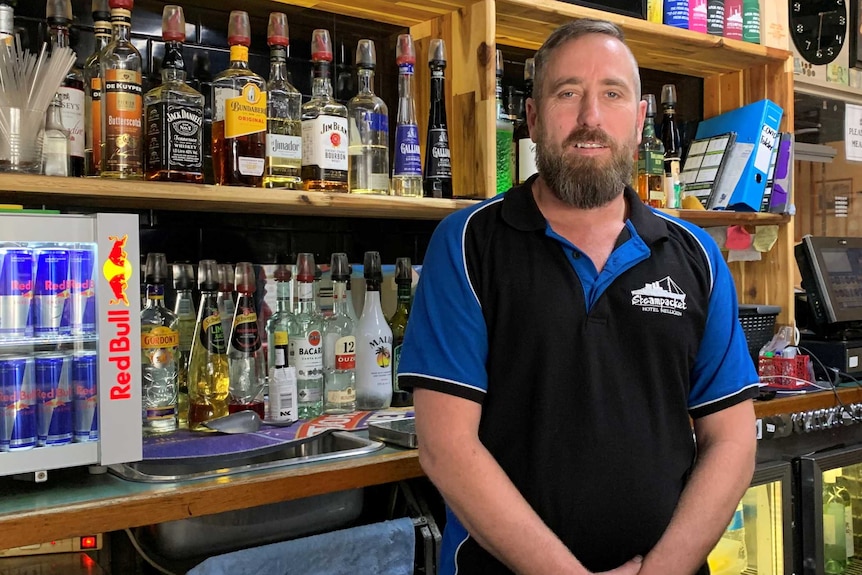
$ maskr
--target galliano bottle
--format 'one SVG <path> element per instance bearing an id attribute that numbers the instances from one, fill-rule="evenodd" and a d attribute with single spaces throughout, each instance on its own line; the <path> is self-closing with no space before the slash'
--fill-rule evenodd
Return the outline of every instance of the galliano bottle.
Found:
<path id="1" fill-rule="evenodd" d="M 353 411 L 356 406 L 355 371 L 356 361 L 355 322 L 350 318 L 347 308 L 347 284 L 350 279 L 347 257 L 346 253 L 334 253 L 331 258 L 331 279 L 333 288 L 333 313 L 325 319 L 323 328 L 324 338 L 324 371 L 325 375 L 324 386 L 325 390 L 324 409 L 326 413 L 345 413 Z"/>
<path id="2" fill-rule="evenodd" d="M 400 34 L 397 39 L 396 50 L 396 62 L 399 68 L 398 91 L 399 95 L 396 128 L 393 175 L 391 184 L 393 195 L 399 196 L 418 197 L 422 196 L 422 175 L 421 156 L 414 98 L 414 80 L 415 52 L 412 37 L 408 34 Z"/>
<path id="3" fill-rule="evenodd" d="M 357 349 L 356 360 L 356 383 L 357 409 L 366 410 L 386 409 L 391 405 L 393 388 L 391 367 L 392 355 L 392 332 L 382 312 L 380 297 L 380 288 L 383 278 L 379 252 L 366 252 L 364 258 L 364 275 L 366 282 L 366 292 L 362 313 L 355 332 Z"/>
<path id="4" fill-rule="evenodd" d="M 383 100 L 374 94 L 374 72 L 376 65 L 376 53 L 374 41 L 362 38 L 358 43 L 356 51 L 356 61 L 359 91 L 348 103 L 349 128 L 348 167 L 348 181 L 350 193 L 361 194 L 389 194 L 389 150 L 388 109 Z"/>
<path id="5" fill-rule="evenodd" d="M 322 318 L 317 309 L 314 287 L 315 266 L 313 254 L 307 253 L 299 253 L 297 261 L 297 302 L 295 312 L 290 316 L 289 327 L 289 364 L 296 368 L 299 417 L 303 419 L 313 418 L 321 414 L 323 406 L 323 351 Z"/>
<path id="6" fill-rule="evenodd" d="M 73 66 L 66 75 L 57 93 L 62 109 L 62 122 L 69 135 L 69 175 L 79 177 L 84 175 L 85 125 L 85 106 L 84 77 L 81 70 Z M 69 28 L 72 22 L 71 0 L 48 0 L 46 13 L 49 27 L 52 48 L 69 47 Z"/>
<path id="7" fill-rule="evenodd" d="M 239 262 L 236 266 L 235 284 L 238 295 L 229 341 L 228 355 L 230 370 L 230 395 L 229 412 L 248 410 L 256 411 L 262 419 L 265 417 L 263 395 L 266 372 L 265 360 L 259 332 L 254 296 L 256 285 L 253 266 L 248 262 Z"/>
<path id="8" fill-rule="evenodd" d="M 445 101 L 445 81 L 444 72 L 446 65 L 445 42 L 441 39 L 432 39 L 430 44 L 428 65 L 431 73 L 431 98 L 426 143 L 423 188 L 425 197 L 451 198 L 453 194 L 452 189 L 452 177 L 448 130 Z"/>
<path id="9" fill-rule="evenodd" d="M 98 176 L 101 168 L 101 120 L 102 88 L 99 61 L 99 56 L 110 42 L 112 33 L 108 0 L 92 0 L 92 14 L 94 25 L 94 37 L 96 45 L 93 53 L 86 59 L 83 70 L 85 85 L 85 170 L 86 176 Z"/>

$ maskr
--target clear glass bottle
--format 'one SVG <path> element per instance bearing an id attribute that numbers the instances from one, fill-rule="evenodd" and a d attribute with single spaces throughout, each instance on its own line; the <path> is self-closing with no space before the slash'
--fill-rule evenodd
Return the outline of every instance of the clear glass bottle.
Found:
<path id="1" fill-rule="evenodd" d="M 348 112 L 346 107 L 333 99 L 330 75 L 330 66 L 333 58 L 329 31 L 322 29 L 313 30 L 311 45 L 313 69 L 312 98 L 301 107 L 302 127 L 302 166 L 301 175 L 305 189 L 334 192 L 348 192 Z"/>
<path id="2" fill-rule="evenodd" d="M 14 25 L 14 11 L 13 7 L 6 4 L 0 4 L 0 45 L 6 46 L 8 48 L 13 46 L 15 40 Z"/>
<path id="3" fill-rule="evenodd" d="M 324 409 L 326 413 L 346 413 L 356 410 L 355 372 L 356 362 L 356 342 L 354 334 L 355 326 L 347 311 L 347 284 L 350 279 L 347 256 L 345 253 L 334 253 L 331 257 L 331 278 L 333 289 L 333 314 L 326 318 L 323 325 L 324 343 L 324 358 L 325 390 Z"/>
<path id="4" fill-rule="evenodd" d="M 57 93 L 60 98 L 60 103 L 63 109 L 62 120 L 65 128 L 69 135 L 69 176 L 80 177 L 84 175 L 85 123 L 85 106 L 84 77 L 82 71 L 73 65 L 64 79 Z M 48 0 L 46 12 L 49 27 L 50 43 L 52 48 L 69 47 L 69 28 L 72 23 L 72 13 L 71 0 Z"/>
<path id="5" fill-rule="evenodd" d="M 654 94 L 647 94 L 643 96 L 647 103 L 646 117 L 643 128 L 641 142 L 638 148 L 638 182 L 637 191 L 641 200 L 651 206 L 657 208 L 664 207 L 664 148 L 662 143 L 656 135 L 654 121 L 656 114 L 656 103 Z"/>
<path id="6" fill-rule="evenodd" d="M 519 116 L 514 132 L 514 148 L 516 159 L 515 163 L 516 171 L 516 180 L 519 184 L 524 182 L 537 171 L 535 154 L 537 145 L 531 139 L 524 108 Z M 535 68 L 534 58 L 527 58 L 525 62 L 524 76 L 525 86 L 525 98 L 532 98 L 533 82 Z"/>
<path id="7" fill-rule="evenodd" d="M 452 198 L 453 194 L 452 189 L 451 157 L 450 153 L 445 98 L 445 82 L 444 71 L 446 67 L 445 40 L 434 38 L 430 44 L 428 65 L 431 73 L 431 90 L 428 128 L 426 142 L 423 186 L 425 197 Z"/>
<path id="8" fill-rule="evenodd" d="M 682 187 L 680 175 L 681 154 L 682 156 L 680 135 L 675 110 L 677 99 L 675 84 L 667 84 L 662 87 L 661 101 L 663 109 L 663 116 L 661 124 L 661 140 L 664 147 L 664 163 L 666 208 L 681 208 Z"/>
<path id="9" fill-rule="evenodd" d="M 230 402 L 228 408 L 230 413 L 246 410 L 256 411 L 262 420 L 265 416 L 263 396 L 266 365 L 259 332 L 254 295 L 256 287 L 254 270 L 251 262 L 238 262 L 236 266 L 235 284 L 238 296 L 229 339 L 228 352 L 230 371 Z"/>
<path id="10" fill-rule="evenodd" d="M 313 253 L 299 253 L 297 261 L 296 275 L 297 289 L 296 311 L 290 316 L 288 337 L 289 341 L 289 365 L 295 367 L 297 380 L 299 418 L 304 419 L 311 419 L 321 414 L 323 407 L 323 359 L 322 318 L 317 308 L 314 287 L 315 264 Z"/>
<path id="11" fill-rule="evenodd" d="M 213 260 L 201 260 L 198 267 L 198 283 L 201 296 L 189 362 L 189 429 L 196 431 L 212 431 L 202 423 L 228 414 L 229 370 L 226 342 L 217 302 L 217 263 Z"/>
<path id="12" fill-rule="evenodd" d="M 41 170 L 42 174 L 52 176 L 70 176 L 69 134 L 63 123 L 62 111 L 63 107 L 59 94 L 55 94 L 53 99 L 48 108 L 42 142 L 42 162 Z"/>
<path id="13" fill-rule="evenodd" d="M 496 143 L 495 154 L 496 176 L 496 194 L 507 192 L 512 186 L 514 181 L 513 126 L 503 102 L 502 78 L 504 69 L 503 56 L 501 50 L 496 50 L 496 84 L 495 89 L 496 111 Z"/>
<path id="14" fill-rule="evenodd" d="M 220 185 L 239 185 L 257 187 L 262 185 L 265 163 L 265 150 L 267 126 L 267 97 L 264 79 L 249 69 L 248 54 L 251 38 L 248 13 L 242 11 L 232 11 L 229 18 L 228 41 L 230 45 L 230 66 L 217 75 L 211 84 L 213 109 L 212 139 L 213 169 L 216 183 Z"/>
<path id="15" fill-rule="evenodd" d="M 421 154 L 415 108 L 414 93 L 414 69 L 416 57 L 412 37 L 408 34 L 400 34 L 397 39 L 396 50 L 396 62 L 399 68 L 398 90 L 399 94 L 396 127 L 393 174 L 391 183 L 393 196 L 419 197 L 423 196 Z"/>
<path id="16" fill-rule="evenodd" d="M 95 51 L 86 59 L 83 69 L 85 89 L 85 176 L 98 176 L 101 168 L 101 114 L 102 94 L 99 61 L 100 55 L 111 41 L 111 30 L 110 13 L 107 0 L 92 0 L 92 14 L 94 26 Z"/>
<path id="17" fill-rule="evenodd" d="M 375 410 L 388 408 L 391 403 L 393 387 L 391 366 L 392 354 L 392 331 L 383 315 L 380 297 L 380 288 L 383 278 L 379 251 L 364 254 L 364 275 L 366 282 L 366 291 L 362 314 L 355 330 L 356 346 L 356 388 L 357 410 Z"/>
<path id="18" fill-rule="evenodd" d="M 271 391 L 268 406 L 267 421 L 281 424 L 292 423 L 298 419 L 298 408 L 296 372 L 295 368 L 287 365 L 287 351 L 286 346 L 278 346 L 273 349 L 274 366 L 269 373 L 270 387 Z"/>
<path id="19" fill-rule="evenodd" d="M 291 307 L 291 271 L 288 266 L 283 264 L 277 266 L 274 272 L 274 276 L 276 288 L 276 310 L 267 320 L 266 326 L 268 351 L 267 356 L 267 372 L 270 376 L 276 364 L 275 348 L 282 347 L 285 351 L 285 365 L 288 365 L 289 320 L 292 312 Z"/>
<path id="20" fill-rule="evenodd" d="M 361 194 L 389 194 L 389 148 L 388 109 L 383 100 L 374 94 L 374 72 L 376 65 L 376 52 L 373 40 L 363 39 L 358 42 L 356 53 L 356 61 L 359 91 L 348 103 L 349 128 L 348 169 L 348 183 L 350 193 Z"/>
<path id="21" fill-rule="evenodd" d="M 162 81 L 161 85 L 149 91 L 144 97 L 146 146 L 146 180 L 203 183 L 203 138 L 204 96 L 186 84 L 186 73 L 182 53 L 182 43 L 185 39 L 185 21 L 182 8 L 175 5 L 168 5 L 163 8 L 162 35 L 165 45 L 165 54 L 162 61 L 161 75 Z"/>
<path id="22" fill-rule="evenodd" d="M 286 64 L 289 41 L 287 17 L 284 13 L 271 13 L 269 17 L 268 32 L 268 43 L 270 47 L 270 74 L 267 86 L 267 113 L 266 158 L 263 181 L 264 188 L 276 188 L 301 189 L 302 183 L 300 178 L 302 157 L 301 104 L 301 93 L 289 82 Z"/>
<path id="23" fill-rule="evenodd" d="M 412 304 L 412 268 L 410 258 L 403 257 L 396 260 L 395 271 L 395 281 L 397 288 L 397 302 L 396 309 L 388 323 L 392 331 L 392 374 L 393 392 L 392 405 L 398 407 L 409 406 L 413 404 L 412 393 L 408 391 L 400 389 L 397 379 L 401 350 Z"/>
<path id="24" fill-rule="evenodd" d="M 226 263 L 218 264 L 218 284 L 217 303 L 223 327 L 223 331 L 226 341 L 229 337 L 231 330 L 235 310 L 234 291 L 234 285 L 235 269 L 233 265 Z"/>
<path id="25" fill-rule="evenodd" d="M 113 33 L 113 39 L 100 55 L 100 75 L 103 88 L 101 112 L 101 166 L 100 175 L 107 178 L 124 179 L 143 179 L 143 113 L 142 62 L 141 55 L 132 43 L 130 35 L 133 0 L 109 0 Z"/>
<path id="26" fill-rule="evenodd" d="M 189 407 L 188 386 L 188 378 L 189 358 L 193 340 L 196 320 L 196 308 L 193 297 L 194 277 L 194 272 L 191 264 L 173 264 L 173 284 L 176 294 L 173 310 L 178 320 L 179 343 L 178 366 L 178 424 L 180 428 L 188 428 L 188 411 Z"/>
<path id="27" fill-rule="evenodd" d="M 175 431 L 178 426 L 177 414 L 178 388 L 178 347 L 179 343 L 178 318 L 171 310 L 164 305 L 164 290 L 168 272 L 165 253 L 149 253 L 146 260 L 145 277 L 147 288 L 145 308 L 141 312 L 141 325 L 143 428 L 145 434 L 165 433 Z"/>

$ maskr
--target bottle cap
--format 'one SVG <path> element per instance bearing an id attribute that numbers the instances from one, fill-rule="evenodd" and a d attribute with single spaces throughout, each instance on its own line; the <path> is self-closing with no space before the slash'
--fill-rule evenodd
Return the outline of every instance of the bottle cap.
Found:
<path id="1" fill-rule="evenodd" d="M 395 281 L 397 285 L 404 285 L 402 284 L 411 285 L 412 283 L 412 267 L 410 258 L 404 257 L 396 258 L 395 271 Z"/>
<path id="2" fill-rule="evenodd" d="M 73 18 L 71 3 L 71 0 L 48 0 L 46 7 L 46 16 L 49 24 L 59 24 L 61 25 L 71 23 Z"/>
<path id="3" fill-rule="evenodd" d="M 428 62 L 446 65 L 445 41 L 439 38 L 433 38 L 430 42 Z"/>
<path id="4" fill-rule="evenodd" d="M 410 34 L 399 34 L 397 38 L 396 51 L 396 64 L 400 66 L 404 64 L 415 64 L 416 57 L 412 37 Z"/>
<path id="5" fill-rule="evenodd" d="M 166 5 L 163 10 L 162 21 L 162 36 L 163 40 L 167 41 L 184 42 L 186 38 L 185 29 L 185 21 L 183 11 L 181 7 L 176 5 Z"/>
<path id="6" fill-rule="evenodd" d="M 229 18 L 228 33 L 228 45 L 238 45 L 249 46 L 251 42 L 249 17 L 246 11 L 231 11 Z"/>
<path id="7" fill-rule="evenodd" d="M 297 259 L 297 273 L 296 277 L 297 281 L 304 283 L 310 283 L 314 281 L 315 277 L 315 264 L 314 255 L 311 253 L 299 253 Z"/>
<path id="8" fill-rule="evenodd" d="M 355 57 L 355 62 L 357 67 L 367 69 L 374 69 L 376 66 L 376 50 L 374 42 L 369 39 L 360 39 L 357 45 Z"/>
<path id="9" fill-rule="evenodd" d="M 274 271 L 274 278 L 276 282 L 288 282 L 292 279 L 292 274 L 291 270 L 289 266 L 285 264 L 278 264 Z"/>
<path id="10" fill-rule="evenodd" d="M 662 86 L 661 101 L 662 105 L 669 106 L 675 106 L 677 102 L 676 89 L 675 84 L 666 84 Z"/>
<path id="11" fill-rule="evenodd" d="M 347 255 L 346 253 L 333 253 L 331 257 L 330 272 L 332 281 L 336 281 L 349 282 L 350 278 L 350 274 Z"/>
<path id="12" fill-rule="evenodd" d="M 379 252 L 375 251 L 369 251 L 364 253 L 364 278 L 367 280 L 371 280 L 382 281 L 383 275 L 382 276 L 381 260 Z"/>
<path id="13" fill-rule="evenodd" d="M 175 290 L 191 290 L 194 286 L 194 273 L 192 265 L 188 263 L 176 263 L 172 265 L 173 279 L 173 285 Z"/>
<path id="14" fill-rule="evenodd" d="M 219 267 L 215 260 L 200 260 L 198 268 L 198 283 L 200 291 L 213 291 L 217 290 L 219 285 L 217 268 Z"/>
<path id="15" fill-rule="evenodd" d="M 149 284 L 164 284 L 168 276 L 166 257 L 164 253 L 147 253 L 145 269 L 145 282 Z"/>
<path id="16" fill-rule="evenodd" d="M 315 29 L 312 34 L 311 47 L 312 61 L 319 62 L 331 62 L 333 58 L 332 50 L 332 46 L 328 30 L 324 29 Z"/>
<path id="17" fill-rule="evenodd" d="M 110 19 L 110 12 L 108 0 L 92 0 L 91 6 L 91 10 L 94 22 L 99 21 L 105 21 Z"/>
<path id="18" fill-rule="evenodd" d="M 528 58 L 525 60 L 524 73 L 524 81 L 531 81 L 534 79 L 535 71 L 535 58 Z"/>
<path id="19" fill-rule="evenodd" d="M 236 291 L 242 293 L 253 293 L 256 288 L 255 275 L 252 263 L 248 262 L 239 262 L 236 264 L 235 279 Z"/>
<path id="20" fill-rule="evenodd" d="M 289 45 L 289 38 L 287 17 L 285 13 L 276 12 L 270 14 L 267 30 L 267 41 L 269 46 L 283 46 L 285 47 Z"/>
<path id="21" fill-rule="evenodd" d="M 646 116 L 655 116 L 657 108 L 656 107 L 656 102 L 654 94 L 645 94 L 642 99 L 647 102 L 647 107 Z"/>
<path id="22" fill-rule="evenodd" d="M 109 0 L 109 5 L 110 9 L 122 9 L 132 11 L 134 6 L 134 0 Z"/>

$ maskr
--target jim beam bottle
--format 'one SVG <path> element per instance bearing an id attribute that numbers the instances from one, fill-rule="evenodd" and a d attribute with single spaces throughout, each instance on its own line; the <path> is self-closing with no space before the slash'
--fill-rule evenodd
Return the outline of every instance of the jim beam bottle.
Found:
<path id="1" fill-rule="evenodd" d="M 101 107 L 102 89 L 100 71 L 100 56 L 111 41 L 112 33 L 108 0 L 92 0 L 92 13 L 94 24 L 94 33 L 96 45 L 94 52 L 87 58 L 83 69 L 85 85 L 85 175 L 90 176 L 98 176 L 101 168 Z"/>

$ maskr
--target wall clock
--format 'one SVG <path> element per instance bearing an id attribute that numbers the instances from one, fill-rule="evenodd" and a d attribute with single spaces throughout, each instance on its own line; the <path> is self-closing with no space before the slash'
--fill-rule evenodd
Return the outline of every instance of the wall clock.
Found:
<path id="1" fill-rule="evenodd" d="M 791 38 L 800 56 L 813 65 L 825 65 L 836 59 L 844 46 L 848 29 L 848 10 L 845 0 L 789 0 L 789 25 Z"/>

